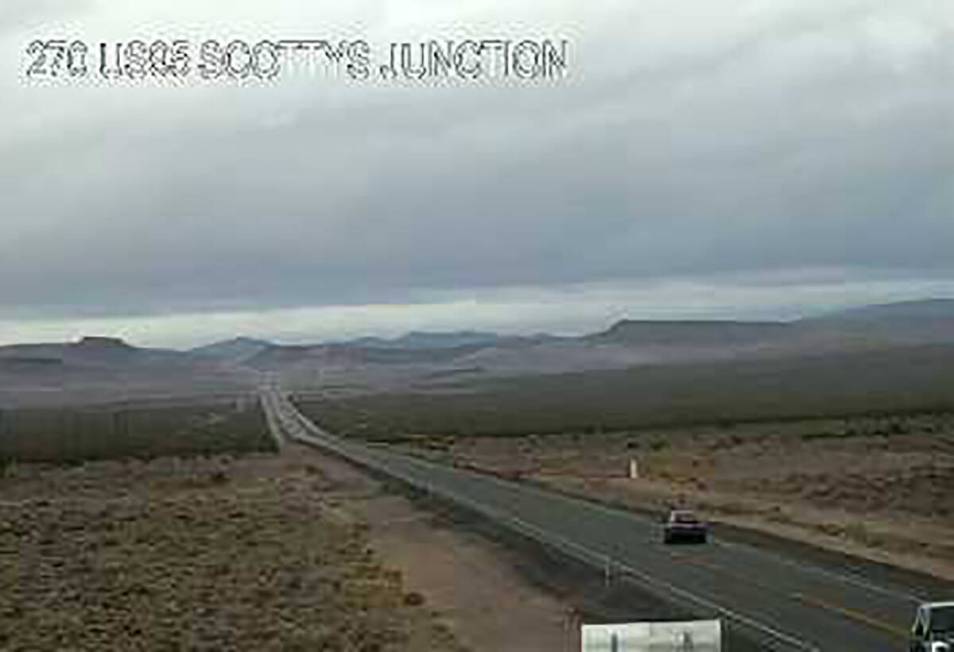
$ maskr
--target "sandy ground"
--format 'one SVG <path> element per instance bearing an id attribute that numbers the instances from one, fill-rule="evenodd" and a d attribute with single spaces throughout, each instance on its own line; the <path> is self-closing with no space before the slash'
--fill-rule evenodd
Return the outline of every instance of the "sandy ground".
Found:
<path id="1" fill-rule="evenodd" d="M 356 470 L 349 464 L 306 448 L 289 450 L 316 465 L 335 485 L 333 501 L 341 505 L 349 514 L 367 524 L 372 545 L 388 566 L 401 570 L 407 590 L 421 594 L 465 646 L 474 650 L 488 651 L 553 652 L 578 649 L 578 635 L 567 606 L 548 592 L 528 582 L 498 548 L 484 539 L 441 522 L 439 506 L 416 504 L 404 496 L 390 492 L 379 482 Z"/>
<path id="2" fill-rule="evenodd" d="M 621 433 L 509 438 L 464 438 L 422 442 L 427 455 L 513 477 L 525 478 L 644 510 L 663 511 L 674 504 L 696 508 L 710 519 L 754 529 L 954 580 L 954 418 L 950 415 L 919 416 L 750 424 Z M 629 460 L 637 460 L 640 478 L 628 479 Z"/>

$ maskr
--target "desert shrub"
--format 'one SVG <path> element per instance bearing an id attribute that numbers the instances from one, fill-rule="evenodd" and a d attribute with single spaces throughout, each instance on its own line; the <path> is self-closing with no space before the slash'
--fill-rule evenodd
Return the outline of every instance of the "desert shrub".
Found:
<path id="1" fill-rule="evenodd" d="M 178 456 L 207 455 L 230 452 L 274 451 L 274 442 L 269 435 L 262 409 L 256 401 L 240 402 L 229 401 L 211 404 L 170 406 L 120 405 L 77 408 L 6 410 L 0 423 L 0 459 L 28 462 L 50 462 L 62 464 L 77 464 L 91 460 L 126 458 L 146 459 L 168 455 Z"/>
<path id="2" fill-rule="evenodd" d="M 405 433 L 498 436 L 607 432 L 713 423 L 728 433 L 749 422 L 864 417 L 868 418 L 929 413 L 948 415 L 954 406 L 954 349 L 928 347 L 901 351 L 812 357 L 807 359 L 760 360 L 665 366 L 645 366 L 636 369 L 520 377 L 470 382 L 457 393 L 404 392 L 334 398 L 303 398 L 297 403 L 304 411 L 332 432 L 367 439 L 384 439 Z M 887 426 L 887 434 L 904 434 L 908 425 Z"/>
<path id="3" fill-rule="evenodd" d="M 419 593 L 415 592 L 409 592 L 404 595 L 403 600 L 404 604 L 408 606 L 421 606 L 424 602 L 424 596 Z"/>

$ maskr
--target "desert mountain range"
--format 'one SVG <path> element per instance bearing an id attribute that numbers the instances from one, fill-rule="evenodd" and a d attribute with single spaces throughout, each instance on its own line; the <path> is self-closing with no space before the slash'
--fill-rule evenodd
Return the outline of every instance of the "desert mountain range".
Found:
<path id="1" fill-rule="evenodd" d="M 623 320 L 600 332 L 573 337 L 546 335 L 511 336 L 475 331 L 433 333 L 414 332 L 392 339 L 369 337 L 347 341 L 286 345 L 242 336 L 185 351 L 140 348 L 114 338 L 86 337 L 71 343 L 20 344 L 0 347 L 0 405 L 112 400 L 148 396 L 180 396 L 251 391 L 263 372 L 279 373 L 290 386 L 339 392 L 430 390 L 463 380 L 631 368 L 632 367 L 820 357 L 931 346 L 954 348 L 954 299 L 932 299 L 862 307 L 788 322 Z"/>

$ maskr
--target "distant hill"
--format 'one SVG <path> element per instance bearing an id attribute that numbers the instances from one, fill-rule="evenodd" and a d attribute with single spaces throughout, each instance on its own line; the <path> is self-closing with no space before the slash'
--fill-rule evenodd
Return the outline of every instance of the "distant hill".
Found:
<path id="1" fill-rule="evenodd" d="M 23 391 L 46 392 L 52 399 L 60 389 L 106 392 L 136 387 L 161 387 L 172 393 L 225 385 L 256 386 L 262 372 L 278 372 L 291 387 L 332 389 L 343 393 L 417 390 L 442 392 L 479 379 L 711 363 L 738 364 L 895 351 L 900 358 L 912 347 L 954 345 L 954 299 L 934 299 L 861 307 L 788 322 L 697 320 L 678 321 L 622 320 L 602 331 L 573 338 L 548 335 L 512 336 L 474 330 L 442 332 L 414 331 L 393 339 L 369 337 L 340 342 L 284 346 L 260 339 L 238 337 L 183 352 L 140 348 L 114 338 L 89 337 L 67 344 L 35 344 L 0 347 L 0 399 Z"/>
<path id="2" fill-rule="evenodd" d="M 0 405 L 55 404 L 60 405 L 142 397 L 190 396 L 209 393 L 247 391 L 255 386 L 256 375 L 219 360 L 183 352 L 135 347 L 120 339 L 101 337 L 85 337 L 77 342 L 28 344 L 0 347 Z"/>
<path id="3" fill-rule="evenodd" d="M 451 348 L 480 345 L 485 346 L 495 344 L 505 338 L 495 333 L 475 331 L 433 332 L 413 331 L 396 338 L 390 339 L 374 337 L 368 337 L 337 343 L 342 346 L 381 349 L 424 349 Z"/>
<path id="4" fill-rule="evenodd" d="M 56 360 L 64 364 L 74 364 L 86 366 L 123 365 L 133 363 L 143 358 L 168 355 L 175 356 L 174 352 L 168 352 L 157 350 L 141 349 L 131 346 L 121 339 L 104 337 L 85 337 L 76 342 L 28 344 L 0 347 L 0 362 L 29 359 L 51 361 Z"/>
<path id="5" fill-rule="evenodd" d="M 482 345 L 468 345 L 453 347 L 420 348 L 374 347 L 349 343 L 344 344 L 294 345 L 272 345 L 244 361 L 245 365 L 256 369 L 273 371 L 292 366 L 317 365 L 327 368 L 338 367 L 358 367 L 368 365 L 407 365 L 446 362 L 480 349 Z"/>
<path id="6" fill-rule="evenodd" d="M 954 299 L 930 299 L 860 307 L 836 312 L 814 318 L 800 320 L 797 325 L 804 330 L 828 334 L 829 339 L 836 336 L 845 340 L 863 338 L 870 342 L 878 342 L 884 345 L 909 345 L 954 343 Z"/>
<path id="7" fill-rule="evenodd" d="M 273 346 L 271 342 L 264 340 L 245 337 L 238 337 L 195 348 L 189 351 L 194 354 L 238 363 L 244 361 Z"/>
<path id="8" fill-rule="evenodd" d="M 702 321 L 650 321 L 622 320 L 606 331 L 585 337 L 590 341 L 611 342 L 633 346 L 699 346 L 752 344 L 768 341 L 774 341 L 788 334 L 791 326 L 778 322 Z"/>
<path id="9" fill-rule="evenodd" d="M 857 322 L 912 320 L 954 320 L 954 299 L 927 299 L 929 300 L 908 301 L 866 306 L 833 312 L 820 317 L 801 320 L 803 322 L 836 322 L 840 321 Z"/>
<path id="10" fill-rule="evenodd" d="M 623 369 L 632 367 L 794 358 L 870 352 L 936 344 L 954 344 L 954 319 L 947 318 L 954 301 L 933 300 L 864 308 L 790 322 L 702 320 L 621 320 L 602 332 L 576 337 L 557 337 L 547 334 L 521 337 L 476 331 L 440 332 L 413 332 L 394 339 L 368 338 L 308 346 L 268 346 L 243 362 L 254 369 L 280 372 L 301 387 L 321 386 L 360 391 L 399 391 L 412 387 L 425 390 L 456 384 L 455 380 Z"/>

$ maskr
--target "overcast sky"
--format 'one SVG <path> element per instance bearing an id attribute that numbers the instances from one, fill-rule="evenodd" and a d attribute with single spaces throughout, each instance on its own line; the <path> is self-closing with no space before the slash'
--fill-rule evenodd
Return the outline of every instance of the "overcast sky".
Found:
<path id="1" fill-rule="evenodd" d="M 72 338 L 89 332 L 127 336 L 142 344 L 184 346 L 239 334 L 305 340 L 452 328 L 571 332 L 599 328 L 620 316 L 782 318 L 842 305 L 954 294 L 954 3 L 944 0 L 763 0 L 477 1 L 186 1 L 1 0 L 0 22 L 0 343 Z M 90 42 L 186 38 L 197 46 L 204 38 L 259 40 L 297 37 L 366 39 L 378 59 L 390 42 L 437 38 L 566 38 L 570 42 L 568 75 L 558 81 L 457 83 L 354 82 L 319 72 L 280 77 L 268 83 L 28 81 L 26 48 L 32 40 L 60 37 Z"/>

